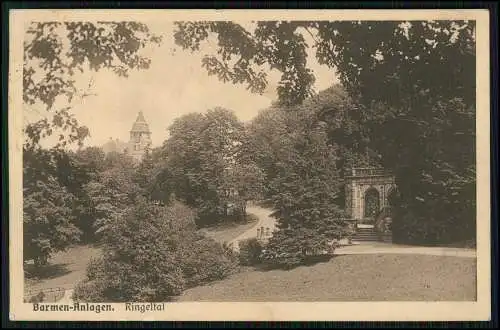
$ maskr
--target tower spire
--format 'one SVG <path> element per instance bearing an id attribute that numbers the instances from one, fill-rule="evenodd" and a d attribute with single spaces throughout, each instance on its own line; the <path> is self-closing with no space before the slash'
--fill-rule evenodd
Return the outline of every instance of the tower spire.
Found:
<path id="1" fill-rule="evenodd" d="M 142 110 L 140 110 L 137 117 L 136 122 L 146 122 L 143 114 Z"/>
<path id="2" fill-rule="evenodd" d="M 132 154 L 136 159 L 140 159 L 143 155 L 145 150 L 151 143 L 151 134 L 148 123 L 146 121 L 143 113 L 141 109 L 138 113 L 136 120 L 133 124 L 130 133 L 129 149 L 132 150 Z"/>
<path id="3" fill-rule="evenodd" d="M 142 111 L 139 111 L 137 118 L 132 127 L 131 132 L 146 133 L 150 133 L 149 126 L 145 119 L 145 118 Z"/>

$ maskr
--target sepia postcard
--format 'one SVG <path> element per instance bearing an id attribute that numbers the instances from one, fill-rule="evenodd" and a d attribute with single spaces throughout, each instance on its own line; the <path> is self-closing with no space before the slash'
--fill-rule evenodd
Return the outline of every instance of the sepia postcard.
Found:
<path id="1" fill-rule="evenodd" d="M 9 271 L 10 321 L 487 321 L 491 318 L 489 12 L 484 10 L 33 10 L 10 10 L 9 89 Z"/>

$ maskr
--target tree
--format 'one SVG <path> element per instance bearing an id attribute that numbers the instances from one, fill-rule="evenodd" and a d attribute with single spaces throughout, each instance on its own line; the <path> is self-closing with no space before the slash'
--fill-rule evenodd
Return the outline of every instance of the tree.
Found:
<path id="1" fill-rule="evenodd" d="M 94 231 L 93 225 L 94 221 L 94 215 L 90 206 L 90 200 L 85 188 L 87 184 L 95 180 L 104 169 L 104 163 L 105 153 L 99 148 L 93 147 L 89 147 L 84 149 L 80 149 L 75 152 L 58 149 L 54 149 L 54 158 L 56 169 L 54 173 L 58 182 L 73 196 L 71 208 L 74 221 L 73 222 L 81 232 L 81 242 L 93 241 Z"/>
<path id="2" fill-rule="evenodd" d="M 464 85 L 459 89 L 464 92 L 464 97 L 471 101 L 475 99 L 473 91 L 474 81 L 469 80 L 474 74 L 474 39 L 475 26 L 473 21 L 418 21 L 412 22 L 396 21 L 258 21 L 253 30 L 247 30 L 235 22 L 206 21 L 194 22 L 176 22 L 177 29 L 174 35 L 176 43 L 184 49 L 199 52 L 201 43 L 216 35 L 218 42 L 218 56 L 205 55 L 202 64 L 210 75 L 216 75 L 222 80 L 246 85 L 251 91 L 262 92 L 267 86 L 265 67 L 282 72 L 281 80 L 277 88 L 280 101 L 287 104 L 298 104 L 311 95 L 314 76 L 307 66 L 307 37 L 314 48 L 319 61 L 337 71 L 343 84 L 351 93 L 364 95 L 368 100 L 384 98 L 388 101 L 399 102 L 406 97 L 393 97 L 398 90 L 411 94 L 415 83 L 423 89 L 440 86 L 439 90 L 427 91 L 444 99 L 456 96 L 456 91 L 447 81 L 451 72 L 455 84 Z M 426 68 L 451 57 L 453 61 L 432 72 L 417 70 L 405 71 L 401 65 Z"/>
<path id="3" fill-rule="evenodd" d="M 99 302 L 124 302 L 128 301 L 147 302 L 161 302 L 170 301 L 187 287 L 226 277 L 234 268 L 233 262 L 222 254 L 221 247 L 211 241 L 197 235 L 193 211 L 178 202 L 164 208 L 141 197 L 136 201 L 135 205 L 110 224 L 112 229 L 104 234 L 104 252 L 101 258 L 94 259 L 87 268 L 86 278 L 77 286 L 73 297 L 76 301 Z"/>
<path id="4" fill-rule="evenodd" d="M 162 154 L 166 161 L 163 165 L 163 175 L 173 179 L 169 185 L 175 188 L 174 192 L 177 198 L 183 201 L 190 206 L 195 206 L 199 195 L 206 189 L 204 183 L 199 180 L 199 174 L 201 171 L 201 165 L 199 156 L 202 151 L 202 141 L 201 133 L 205 127 L 205 118 L 202 114 L 192 113 L 176 119 L 169 128 L 170 138 L 164 142 L 162 149 Z"/>
<path id="5" fill-rule="evenodd" d="M 110 222 L 111 229 L 105 233 L 104 243 L 105 251 L 100 259 L 95 260 L 88 266 L 87 277 L 75 290 L 74 299 L 93 302 L 158 301 L 168 301 L 171 297 L 181 293 L 184 285 L 181 268 L 176 262 L 174 253 L 179 237 L 183 235 L 183 231 L 174 231 L 172 227 L 175 221 L 186 221 L 186 218 L 173 219 L 166 209 L 149 204 L 145 201 L 141 200 L 121 217 Z"/>
<path id="6" fill-rule="evenodd" d="M 104 162 L 106 158 L 105 152 L 99 147 L 85 147 L 87 148 L 77 150 L 75 154 L 75 159 L 85 166 L 89 169 L 90 175 L 92 177 L 103 170 L 104 170 Z"/>
<path id="7" fill-rule="evenodd" d="M 339 172 L 336 166 L 336 158 L 333 146 L 328 144 L 328 140 L 325 127 L 315 125 L 297 133 L 292 138 L 294 142 L 292 148 L 286 149 L 289 154 L 286 162 L 278 162 L 279 174 L 272 182 L 272 197 L 275 209 L 273 216 L 278 219 L 277 230 L 270 239 L 266 251 L 272 263 L 285 266 L 294 266 L 304 263 L 309 257 L 331 252 L 333 242 L 344 237 L 347 232 L 347 228 L 342 210 L 338 205 L 338 197 L 343 183 L 339 176 Z"/>
<path id="8" fill-rule="evenodd" d="M 232 22 L 177 22 L 176 41 L 182 48 L 197 51 L 201 43 L 214 34 L 218 39 L 218 56 L 207 55 L 202 62 L 209 74 L 216 74 L 221 80 L 246 84 L 251 91 L 262 92 L 266 86 L 265 66 L 280 71 L 282 75 L 278 88 L 280 103 L 287 105 L 300 103 L 310 95 L 314 78 L 307 66 L 305 49 L 311 45 L 315 48 L 318 61 L 337 72 L 344 88 L 359 106 L 348 113 L 354 126 L 358 127 L 364 136 L 351 135 L 349 139 L 374 151 L 383 166 L 394 172 L 400 192 L 400 223 L 406 218 L 405 213 L 414 213 L 417 226 L 440 228 L 431 237 L 416 239 L 422 241 L 438 241 L 455 240 L 474 235 L 468 228 L 474 228 L 475 188 L 475 24 L 471 21 L 448 21 L 381 22 L 375 21 L 302 21 L 258 22 L 251 32 Z M 327 121 L 333 127 L 332 137 L 337 140 L 344 130 Z M 326 108 L 318 119 L 333 115 Z M 465 207 L 457 207 L 463 202 L 467 203 Z"/>
<path id="9" fill-rule="evenodd" d="M 88 207 L 89 213 L 92 223 L 93 236 L 101 237 L 105 231 L 110 230 L 110 224 L 129 208 L 139 197 L 143 196 L 143 191 L 137 182 L 137 172 L 132 158 L 128 155 L 116 153 L 109 153 L 104 160 L 105 167 L 98 175 L 95 179 L 86 184 L 83 189 L 88 197 Z"/>
<path id="10" fill-rule="evenodd" d="M 265 198 L 270 198 L 270 190 L 269 183 L 278 176 L 278 165 L 283 149 L 282 149 L 286 142 L 285 138 L 289 133 L 286 120 L 286 113 L 283 108 L 276 107 L 272 107 L 259 112 L 257 115 L 249 124 L 247 128 L 247 139 L 245 145 L 247 149 L 246 154 L 253 156 L 253 160 L 262 171 L 264 176 L 264 181 L 263 194 Z"/>
<path id="11" fill-rule="evenodd" d="M 85 218 L 86 196 L 82 187 L 95 175 L 94 164 L 82 163 L 81 154 L 73 155 L 64 151 L 64 147 L 73 142 L 81 144 L 90 131 L 79 123 L 70 112 L 73 101 L 85 97 L 88 91 L 79 91 L 76 81 L 77 74 L 91 70 L 96 71 L 106 68 L 120 75 L 126 75 L 131 69 L 146 69 L 149 65 L 149 60 L 138 53 L 147 43 L 156 43 L 160 40 L 148 32 L 147 26 L 134 22 L 33 22 L 27 27 L 24 46 L 23 87 L 23 98 L 26 109 L 36 111 L 38 107 L 44 107 L 43 119 L 29 124 L 24 128 L 25 140 L 23 148 L 24 181 L 23 185 L 24 197 L 24 231 L 25 257 L 45 261 L 52 253 L 63 249 L 80 238 L 75 224 L 88 233 L 87 222 Z M 46 137 L 56 134 L 59 132 L 58 141 L 55 148 L 48 150 L 41 148 L 40 141 Z"/>
<path id="12" fill-rule="evenodd" d="M 134 177 L 134 181 L 137 185 L 143 192 L 143 197 L 149 198 L 151 195 L 153 187 L 152 184 L 152 177 L 155 172 L 155 167 L 153 155 L 153 151 L 149 148 L 146 148 L 140 162 L 136 168 Z"/>
<path id="13" fill-rule="evenodd" d="M 169 166 L 168 156 L 163 153 L 164 150 L 160 147 L 153 153 L 154 167 L 149 178 L 147 179 L 148 195 L 151 200 L 157 201 L 166 204 L 170 203 L 175 197 L 175 193 L 178 188 L 175 184 L 179 179 L 174 177 Z"/>
<path id="14" fill-rule="evenodd" d="M 293 141 L 287 138 L 297 132 L 306 129 L 307 117 L 315 118 L 318 123 L 322 121 L 329 124 L 328 132 L 330 143 L 335 146 L 334 150 L 336 154 L 338 170 L 343 170 L 358 166 L 377 166 L 380 161 L 376 154 L 368 146 L 368 138 L 363 127 L 358 125 L 355 111 L 358 106 L 339 85 L 335 85 L 304 101 L 301 105 L 293 106 L 275 105 L 259 113 L 250 123 L 248 129 L 249 137 L 247 141 L 248 154 L 252 156 L 265 174 L 266 182 L 270 183 L 278 174 L 277 163 L 286 162 L 287 148 L 292 148 Z M 266 196 L 269 197 L 269 188 L 266 184 Z"/>
<path id="15" fill-rule="evenodd" d="M 41 150 L 34 153 L 24 153 L 23 184 L 23 244 L 24 261 L 34 260 L 35 266 L 40 266 L 45 264 L 53 253 L 65 250 L 70 245 L 79 241 L 80 232 L 74 224 L 74 215 L 72 211 L 74 196 L 62 185 L 58 181 L 54 173 L 57 172 L 55 164 L 51 162 L 53 158 L 49 151 Z"/>
<path id="16" fill-rule="evenodd" d="M 170 128 L 170 137 L 165 142 L 163 148 L 166 161 L 165 170 L 161 173 L 170 177 L 175 196 L 190 206 L 198 210 L 200 223 L 206 223 L 224 220 L 227 215 L 228 193 L 230 189 L 227 185 L 229 181 L 227 177 L 228 171 L 238 165 L 238 157 L 243 139 L 243 126 L 232 112 L 226 109 L 216 108 L 210 110 L 205 114 L 190 114 L 176 119 Z"/>
<path id="17" fill-rule="evenodd" d="M 234 209 L 233 213 L 241 219 L 244 220 L 246 216 L 246 207 L 248 202 L 258 200 L 262 197 L 262 193 L 264 189 L 264 177 L 263 172 L 254 162 L 249 162 L 245 163 L 239 163 L 227 169 L 226 170 L 224 176 L 223 191 L 225 191 L 224 196 L 224 205 L 232 205 Z"/>
<path id="18" fill-rule="evenodd" d="M 363 106 L 358 110 L 362 115 L 360 123 L 365 128 L 370 139 L 370 146 L 380 154 L 383 166 L 394 171 L 400 194 L 399 220 L 394 223 L 398 232 L 397 239 L 419 231 L 417 227 L 423 228 L 421 237 L 414 237 L 413 242 L 442 242 L 475 238 L 475 41 L 475 26 L 473 22 L 438 21 L 384 24 L 364 22 L 343 27 L 342 34 L 355 40 L 351 43 L 342 42 L 334 37 L 330 37 L 339 54 L 333 55 L 324 51 L 320 57 L 340 68 L 342 82 L 351 94 L 358 97 Z M 406 229 L 405 219 L 417 218 L 416 223 Z M 358 44 L 361 40 L 371 40 L 364 44 Z M 363 53 L 358 50 L 358 46 L 362 46 Z M 347 65 L 347 57 L 351 64 Z"/>

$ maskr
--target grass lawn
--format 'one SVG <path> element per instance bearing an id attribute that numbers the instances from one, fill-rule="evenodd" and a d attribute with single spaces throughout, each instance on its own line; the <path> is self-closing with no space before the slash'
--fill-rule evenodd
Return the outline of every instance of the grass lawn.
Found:
<path id="1" fill-rule="evenodd" d="M 245 222 L 239 222 L 225 223 L 210 227 L 199 230 L 204 233 L 208 236 L 219 242 L 229 242 L 254 226 L 255 226 L 258 221 L 257 217 L 251 214 L 248 214 Z"/>
<path id="2" fill-rule="evenodd" d="M 91 258 L 99 255 L 100 251 L 98 248 L 89 245 L 73 246 L 66 251 L 55 254 L 49 261 L 49 264 L 36 273 L 32 273 L 31 265 L 27 265 L 26 270 L 31 274 L 25 277 L 25 290 L 37 290 L 53 288 L 60 288 L 69 289 L 76 285 L 80 280 L 84 278 L 87 265 Z"/>
<path id="3" fill-rule="evenodd" d="M 265 271 L 252 269 L 234 275 L 222 281 L 184 291 L 177 301 L 244 301 L 248 302 L 307 301 L 476 301 L 476 258 L 447 257 L 419 255 L 378 254 L 380 255 L 349 255 L 337 256 L 329 261 L 311 266 L 304 266 L 289 270 L 275 270 Z"/>

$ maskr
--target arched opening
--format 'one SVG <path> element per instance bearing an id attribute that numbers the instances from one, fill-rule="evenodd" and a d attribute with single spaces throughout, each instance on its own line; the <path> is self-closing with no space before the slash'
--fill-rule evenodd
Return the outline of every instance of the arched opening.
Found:
<path id="1" fill-rule="evenodd" d="M 367 218 L 373 218 L 377 215 L 380 210 L 380 196 L 378 190 L 374 188 L 370 188 L 365 192 L 364 201 L 365 206 L 364 209 L 364 217 Z"/>

